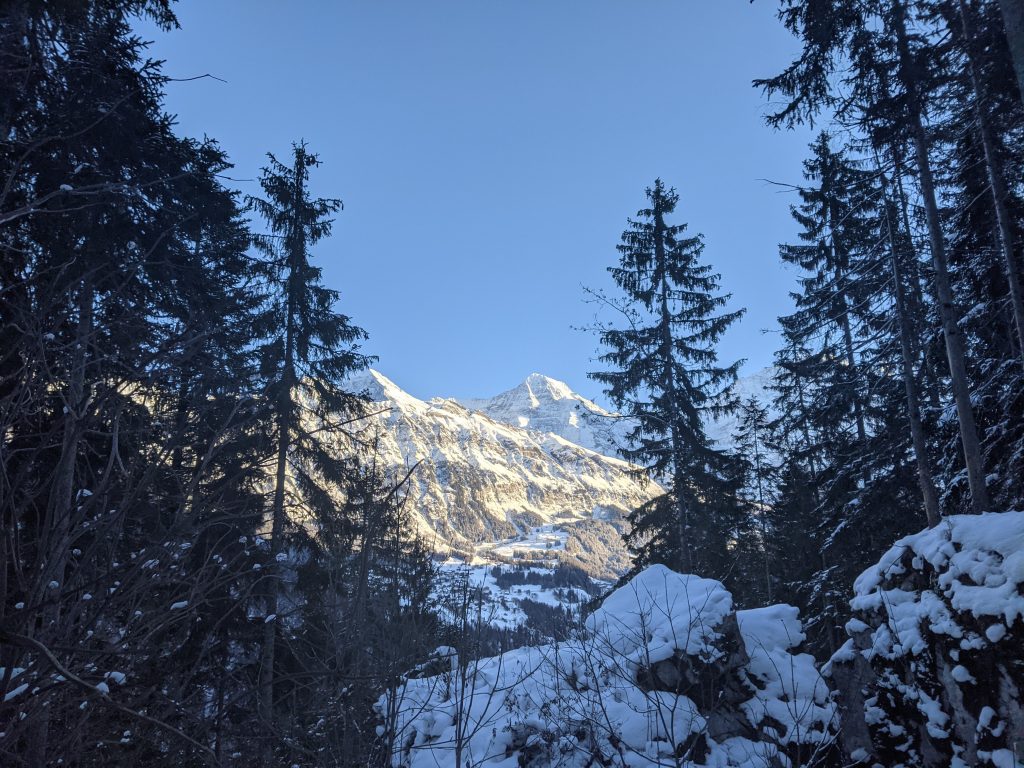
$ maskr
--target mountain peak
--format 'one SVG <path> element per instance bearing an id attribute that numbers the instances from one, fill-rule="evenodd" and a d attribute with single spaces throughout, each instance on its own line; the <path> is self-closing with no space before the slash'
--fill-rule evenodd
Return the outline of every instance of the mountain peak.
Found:
<path id="1" fill-rule="evenodd" d="M 546 394 L 550 399 L 559 400 L 579 397 L 573 391 L 566 383 L 552 378 L 540 373 L 535 373 L 530 374 L 520 386 L 524 386 L 532 392 L 534 396 Z"/>
<path id="2" fill-rule="evenodd" d="M 465 409 L 482 413 L 496 421 L 537 432 L 553 434 L 587 449 L 608 456 L 617 456 L 619 448 L 624 442 L 626 424 L 620 417 L 605 410 L 595 403 L 572 390 L 568 384 L 541 373 L 535 372 L 530 374 L 518 385 L 491 398 L 463 399 L 458 401 Z"/>
<path id="3" fill-rule="evenodd" d="M 354 393 L 365 394 L 374 402 L 381 402 L 389 400 L 396 401 L 411 401 L 415 399 L 382 373 L 372 368 L 367 368 L 351 374 L 346 379 L 346 388 Z"/>

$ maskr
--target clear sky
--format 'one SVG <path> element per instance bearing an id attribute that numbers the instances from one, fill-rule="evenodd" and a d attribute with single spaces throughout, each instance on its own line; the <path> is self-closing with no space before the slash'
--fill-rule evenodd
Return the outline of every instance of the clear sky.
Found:
<path id="1" fill-rule="evenodd" d="M 291 0 L 183 0 L 175 6 L 182 28 L 167 34 L 141 26 L 172 78 L 210 74 L 219 78 L 169 84 L 166 105 L 184 134 L 217 138 L 234 161 L 235 188 L 251 192 L 267 151 L 286 157 L 291 141 L 304 137 L 324 162 L 313 178 L 313 192 L 345 200 L 332 237 L 314 252 L 328 285 L 341 291 L 341 309 L 371 334 L 365 350 L 380 357 L 378 368 L 415 396 L 487 396 L 511 387 L 534 371 L 561 379 L 589 397 L 600 392 L 585 372 L 595 369 L 596 339 L 575 328 L 592 322 L 595 308 L 584 303 L 583 285 L 603 287 L 627 218 L 644 204 L 643 190 L 658 176 L 680 191 L 679 219 L 707 238 L 706 258 L 721 272 L 723 287 L 748 313 L 719 346 L 723 360 L 747 358 L 747 373 L 770 364 L 778 335 L 762 333 L 788 308 L 793 276 L 780 265 L 776 246 L 796 233 L 787 209 L 794 198 L 762 180 L 798 181 L 809 133 L 779 133 L 764 126 L 765 98 L 749 84 L 754 77 L 775 73 L 790 60 L 796 45 L 774 17 L 774 0 Z"/>

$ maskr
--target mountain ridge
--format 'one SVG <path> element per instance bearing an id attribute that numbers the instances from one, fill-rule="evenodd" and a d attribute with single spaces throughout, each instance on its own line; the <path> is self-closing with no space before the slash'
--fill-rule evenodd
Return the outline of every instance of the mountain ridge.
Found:
<path id="1" fill-rule="evenodd" d="M 349 378 L 347 388 L 369 396 L 371 414 L 359 422 L 362 441 L 376 445 L 375 461 L 396 478 L 417 465 L 407 484 L 407 503 L 411 505 L 416 528 L 441 552 L 455 552 L 469 559 L 502 550 L 514 551 L 517 539 L 527 540 L 539 526 L 554 526 L 570 535 L 553 541 L 550 550 L 534 550 L 531 556 L 573 560 L 604 576 L 615 576 L 629 566 L 619 535 L 626 513 L 663 492 L 640 469 L 619 458 L 576 443 L 558 432 L 572 434 L 570 421 L 578 401 L 598 407 L 575 393 L 564 383 L 538 375 L 526 389 L 505 400 L 505 408 L 471 410 L 455 399 L 436 398 L 426 401 L 412 396 L 379 371 L 369 369 Z M 515 413 L 518 406 L 535 403 L 527 413 Z M 527 426 L 519 426 L 521 416 L 527 419 Z M 589 440 L 597 448 L 601 440 Z"/>
<path id="2" fill-rule="evenodd" d="M 495 559 L 516 552 L 535 558 L 570 559 L 607 578 L 628 568 L 628 557 L 621 539 L 627 513 L 664 491 L 639 468 L 617 455 L 635 421 L 612 412 L 574 391 L 568 384 L 540 373 L 531 373 L 517 385 L 490 398 L 444 398 L 418 399 L 376 369 L 367 369 L 348 378 L 347 388 L 364 394 L 372 401 L 371 415 L 359 422 L 363 439 L 376 446 L 376 462 L 397 479 L 416 466 L 408 482 L 407 503 L 411 504 L 417 530 L 441 553 L 455 553 L 469 561 Z M 770 369 L 742 379 L 737 388 L 743 397 L 764 393 Z M 709 435 L 727 448 L 736 417 L 729 416 L 708 424 Z M 547 549 L 536 547 L 537 530 L 565 532 L 548 538 Z"/>

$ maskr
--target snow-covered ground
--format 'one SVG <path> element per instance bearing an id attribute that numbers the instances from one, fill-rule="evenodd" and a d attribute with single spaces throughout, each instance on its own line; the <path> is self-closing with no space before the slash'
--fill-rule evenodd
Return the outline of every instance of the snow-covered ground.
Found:
<path id="1" fill-rule="evenodd" d="M 487 559 L 542 561 L 553 567 L 557 562 L 557 553 L 564 551 L 570 534 L 564 529 L 549 524 L 530 528 L 527 533 L 501 542 L 479 545 L 477 549 L 477 556 Z"/>
<path id="2" fill-rule="evenodd" d="M 704 766 L 805 765 L 833 743 L 835 709 L 809 655 L 792 653 L 803 637 L 796 609 L 781 605 L 753 611 L 733 611 L 732 597 L 719 582 L 653 566 L 611 594 L 587 620 L 585 628 L 569 642 L 520 648 L 488 659 L 460 659 L 454 648 L 441 648 L 429 674 L 422 669 L 380 700 L 377 711 L 386 719 L 389 712 L 398 714 L 379 729 L 392 743 L 392 764 L 398 768 L 454 768 L 469 765 L 491 768 L 523 766 Z"/>

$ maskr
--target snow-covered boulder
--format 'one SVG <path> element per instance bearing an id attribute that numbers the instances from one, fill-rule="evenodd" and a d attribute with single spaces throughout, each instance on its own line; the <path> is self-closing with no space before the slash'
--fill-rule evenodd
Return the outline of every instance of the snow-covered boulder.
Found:
<path id="1" fill-rule="evenodd" d="M 807 766 L 830 751 L 835 737 L 833 704 L 810 656 L 792 651 L 804 639 L 796 609 L 786 605 L 735 612 L 731 595 L 720 583 L 653 565 L 610 594 L 571 642 L 519 649 L 472 663 L 446 649 L 445 672 L 411 677 L 378 701 L 382 735 L 392 746 L 392 764 L 398 768 L 496 768 L 565 766 Z"/>
<path id="2" fill-rule="evenodd" d="M 849 757 L 880 766 L 1016 766 L 1013 750 L 1024 746 L 1024 593 L 1024 511 L 947 517 L 936 527 L 903 538 L 856 580 L 851 605 L 856 616 L 847 626 L 849 639 L 824 669 L 834 679 L 842 710 L 844 748 Z"/>

